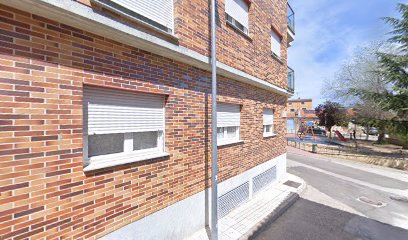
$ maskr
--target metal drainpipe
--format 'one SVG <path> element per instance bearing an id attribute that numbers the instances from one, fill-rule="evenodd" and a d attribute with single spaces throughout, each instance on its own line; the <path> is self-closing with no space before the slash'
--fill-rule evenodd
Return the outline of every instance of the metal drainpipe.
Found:
<path id="1" fill-rule="evenodd" d="M 217 188 L 218 182 L 218 164 L 217 131 L 217 90 L 216 67 L 216 13 L 216 0 L 211 0 L 211 45 L 212 83 L 212 157 L 211 180 L 212 184 L 211 199 L 211 240 L 218 240 L 218 192 Z"/>

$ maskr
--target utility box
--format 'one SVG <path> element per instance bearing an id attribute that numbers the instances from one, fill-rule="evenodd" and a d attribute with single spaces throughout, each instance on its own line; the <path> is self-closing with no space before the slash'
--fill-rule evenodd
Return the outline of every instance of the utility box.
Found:
<path id="1" fill-rule="evenodd" d="M 312 147 L 312 153 L 317 153 L 317 144 L 313 144 Z"/>

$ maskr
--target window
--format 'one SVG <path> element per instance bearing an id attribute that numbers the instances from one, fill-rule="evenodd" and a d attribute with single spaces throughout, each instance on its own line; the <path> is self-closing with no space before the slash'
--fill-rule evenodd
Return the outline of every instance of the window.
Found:
<path id="1" fill-rule="evenodd" d="M 305 102 L 301 102 L 302 106 L 304 103 Z"/>
<path id="2" fill-rule="evenodd" d="M 302 110 L 306 110 L 306 108 L 302 108 Z"/>
<path id="3" fill-rule="evenodd" d="M 273 125 L 273 121 L 274 117 L 273 110 L 271 109 L 264 109 L 263 118 L 263 133 L 264 137 L 272 136 L 274 135 L 273 130 L 274 132 Z"/>
<path id="4" fill-rule="evenodd" d="M 296 110 L 294 109 L 290 109 L 291 112 L 294 112 Z"/>
<path id="5" fill-rule="evenodd" d="M 164 154 L 164 97 L 160 95 L 138 93 L 94 87 L 84 87 L 84 158 L 88 164 L 98 164 L 102 163 L 113 162 L 110 166 L 117 165 L 124 159 L 131 158 L 135 161 L 156 157 Z"/>
<path id="6" fill-rule="evenodd" d="M 287 103 L 290 105 L 292 105 L 292 102 Z"/>
<path id="7" fill-rule="evenodd" d="M 232 143 L 239 142 L 240 116 L 240 105 L 222 103 L 218 103 L 217 108 L 217 137 L 218 145 L 222 145 Z"/>
<path id="8" fill-rule="evenodd" d="M 272 31 L 271 38 L 271 46 L 272 54 L 279 58 L 281 57 L 281 37 L 274 31 Z"/>
<path id="9" fill-rule="evenodd" d="M 249 7 L 248 4 L 243 0 L 226 0 L 225 3 L 226 20 L 235 27 L 247 35 L 248 35 L 248 21 L 249 23 L 248 16 Z"/>
<path id="10" fill-rule="evenodd" d="M 123 0 L 96 0 L 96 2 L 109 9 L 123 14 L 128 17 L 133 18 L 153 26 L 164 31 L 171 33 L 173 32 L 173 0 L 157 0 L 153 1 L 147 0 L 139 0 L 135 1 Z"/>

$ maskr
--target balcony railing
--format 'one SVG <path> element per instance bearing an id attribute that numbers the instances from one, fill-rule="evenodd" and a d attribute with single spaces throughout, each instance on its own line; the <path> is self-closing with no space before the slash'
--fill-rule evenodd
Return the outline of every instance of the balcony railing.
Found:
<path id="1" fill-rule="evenodd" d="M 288 23 L 288 27 L 292 32 L 294 35 L 295 31 L 295 14 L 293 10 L 289 4 L 287 4 Z"/>
<path id="2" fill-rule="evenodd" d="M 294 93 L 295 87 L 295 74 L 294 70 L 289 67 L 288 68 L 288 91 L 292 93 Z"/>

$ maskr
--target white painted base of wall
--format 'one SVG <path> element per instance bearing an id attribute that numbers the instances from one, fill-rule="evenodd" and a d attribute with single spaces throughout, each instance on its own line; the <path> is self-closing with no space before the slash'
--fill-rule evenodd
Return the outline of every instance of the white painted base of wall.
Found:
<path id="1" fill-rule="evenodd" d="M 148 216 L 121 228 L 103 237 L 102 240 L 159 240 L 163 239 L 170 240 L 176 240 L 183 239 L 189 236 L 208 225 L 211 207 L 210 208 L 211 188 L 189 197 Z M 279 157 L 272 159 L 249 170 L 220 183 L 218 187 L 218 197 L 247 181 L 252 181 L 253 177 L 276 165 L 277 182 L 286 178 L 286 154 L 279 155 Z"/>

